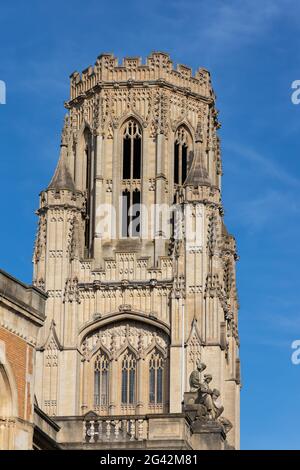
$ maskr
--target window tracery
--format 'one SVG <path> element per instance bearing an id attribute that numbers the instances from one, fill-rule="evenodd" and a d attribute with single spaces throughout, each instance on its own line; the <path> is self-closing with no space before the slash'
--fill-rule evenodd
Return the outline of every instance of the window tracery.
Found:
<path id="1" fill-rule="evenodd" d="M 141 207 L 141 180 L 142 158 L 142 131 L 140 126 L 134 119 L 130 119 L 125 124 L 123 129 L 122 182 L 122 237 L 136 237 L 140 235 L 141 229 L 140 223 Z"/>

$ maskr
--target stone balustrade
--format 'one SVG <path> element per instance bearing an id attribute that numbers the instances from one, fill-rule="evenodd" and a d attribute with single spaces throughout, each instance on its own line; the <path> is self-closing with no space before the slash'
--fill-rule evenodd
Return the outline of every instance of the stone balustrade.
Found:
<path id="1" fill-rule="evenodd" d="M 144 417 L 136 416 L 131 418 L 117 417 L 116 418 L 112 417 L 107 418 L 105 417 L 100 417 L 86 418 L 83 422 L 83 442 L 89 443 L 118 441 L 141 441 L 147 438 L 148 432 L 148 422 Z"/>
<path id="2" fill-rule="evenodd" d="M 190 423 L 184 413 L 154 413 L 139 415 L 128 414 L 126 415 L 100 415 L 91 410 L 83 416 L 63 417 L 56 417 L 55 420 L 60 429 L 57 436 L 57 441 L 62 449 L 143 449 L 151 447 L 153 449 L 191 449 L 191 430 Z"/>

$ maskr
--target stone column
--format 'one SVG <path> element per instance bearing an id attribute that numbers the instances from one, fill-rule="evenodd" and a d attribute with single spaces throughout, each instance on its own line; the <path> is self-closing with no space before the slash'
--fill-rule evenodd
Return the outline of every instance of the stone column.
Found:
<path id="1" fill-rule="evenodd" d="M 170 348 L 170 413 L 180 413 L 182 409 L 182 401 L 183 397 L 181 396 L 182 390 L 182 372 L 181 368 L 182 360 L 182 346 L 181 342 L 182 322 L 182 313 L 181 315 L 182 300 L 177 298 L 172 297 L 172 340 Z"/>
<path id="2" fill-rule="evenodd" d="M 164 243 L 165 243 L 162 232 L 163 228 L 162 219 L 160 213 L 160 207 L 164 201 L 163 194 L 165 186 L 164 163 L 164 154 L 165 136 L 158 132 L 156 142 L 156 162 L 155 185 L 155 205 L 156 203 L 155 217 L 155 265 L 159 264 L 158 263 L 159 257 L 164 254 Z"/>
<path id="3" fill-rule="evenodd" d="M 120 235 L 121 224 L 120 217 L 121 209 L 120 205 L 121 189 L 120 184 L 121 178 L 120 169 L 121 161 L 121 157 L 119 149 L 119 135 L 118 128 L 114 127 L 113 133 L 112 166 L 112 204 L 115 209 L 116 217 L 116 238 L 119 239 Z"/>
<path id="4" fill-rule="evenodd" d="M 136 413 L 139 414 L 143 414 L 144 410 L 144 388 L 145 384 L 148 379 L 146 370 L 143 370 L 143 359 L 139 358 L 137 362 L 137 392 L 136 409 Z"/>
<path id="5" fill-rule="evenodd" d="M 116 410 L 118 401 L 118 395 L 119 387 L 121 387 L 120 380 L 118 376 L 119 372 L 118 367 L 118 361 L 114 359 L 113 358 L 110 364 L 110 371 L 109 392 L 109 415 L 115 415 L 115 414 L 120 412 L 120 410 Z"/>
<path id="6" fill-rule="evenodd" d="M 90 215 L 89 213 L 90 221 L 89 231 L 90 243 L 89 249 L 90 251 L 90 257 L 93 257 L 94 240 L 95 222 L 95 206 L 96 186 L 95 175 L 96 167 L 95 163 L 96 157 L 96 147 L 97 141 L 96 143 L 97 136 L 91 134 L 91 138 L 90 161 L 90 196 L 89 194 L 90 202 Z"/>
<path id="7" fill-rule="evenodd" d="M 95 160 L 95 171 L 94 184 L 95 188 L 94 207 L 94 218 L 95 222 L 93 228 L 93 247 L 94 257 L 97 262 L 101 261 L 100 260 L 101 254 L 101 247 L 102 241 L 98 232 L 100 221 L 101 215 L 99 211 L 100 205 L 104 203 L 103 196 L 103 186 L 104 180 L 102 160 L 103 160 L 104 142 L 104 137 L 99 134 L 96 137 Z"/>
<path id="8" fill-rule="evenodd" d="M 142 213 L 141 211 L 142 219 L 141 223 L 142 231 L 142 241 L 147 243 L 150 238 L 151 222 L 149 204 L 149 178 L 151 177 L 151 173 L 149 171 L 149 157 L 150 159 L 149 150 L 149 132 L 147 128 L 144 127 L 142 137 L 142 160 L 141 183 L 141 195 Z"/>
<path id="9" fill-rule="evenodd" d="M 84 414 L 88 411 L 87 392 L 86 379 L 87 381 L 87 374 L 86 370 L 87 368 L 87 364 L 86 359 L 83 358 L 82 361 L 82 374 L 81 381 L 82 379 L 81 386 L 81 410 L 80 410 L 82 414 Z"/>

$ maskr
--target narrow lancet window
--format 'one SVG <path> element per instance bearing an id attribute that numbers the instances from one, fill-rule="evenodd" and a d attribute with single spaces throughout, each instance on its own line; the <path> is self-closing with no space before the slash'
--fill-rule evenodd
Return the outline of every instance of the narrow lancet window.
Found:
<path id="1" fill-rule="evenodd" d="M 126 353 L 123 358 L 122 363 L 122 381 L 121 400 L 123 405 L 132 404 L 136 403 L 135 402 L 136 375 L 136 358 L 131 353 L 127 352 Z"/>
<path id="2" fill-rule="evenodd" d="M 187 176 L 188 168 L 189 160 L 188 162 L 189 155 L 191 151 L 191 137 L 185 127 L 181 126 L 177 131 L 175 136 L 174 149 L 174 185 L 183 185 L 185 181 Z"/>
<path id="3" fill-rule="evenodd" d="M 126 124 L 124 129 L 123 136 L 123 179 L 141 179 L 141 129 L 137 122 L 133 120 L 129 120 Z"/>
<path id="4" fill-rule="evenodd" d="M 162 404 L 163 400 L 163 381 L 164 359 L 158 351 L 154 351 L 151 356 L 149 363 L 149 400 L 150 404 Z"/>
<path id="5" fill-rule="evenodd" d="M 109 361 L 107 355 L 100 352 L 97 356 L 95 360 L 94 367 L 94 407 L 103 406 L 107 406 L 108 404 L 109 377 Z"/>
<path id="6" fill-rule="evenodd" d="M 140 221 L 141 215 L 141 178 L 142 156 L 142 135 L 141 128 L 135 120 L 131 119 L 125 123 L 123 134 L 123 156 L 122 179 L 122 185 L 124 189 L 122 191 L 122 237 L 136 237 L 140 236 L 141 225 Z"/>

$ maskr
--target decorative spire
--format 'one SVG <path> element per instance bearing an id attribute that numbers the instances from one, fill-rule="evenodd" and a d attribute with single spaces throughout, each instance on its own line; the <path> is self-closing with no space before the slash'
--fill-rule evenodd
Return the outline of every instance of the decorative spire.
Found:
<path id="1" fill-rule="evenodd" d="M 200 122 L 198 122 L 197 128 L 195 134 L 195 152 L 191 167 L 186 179 L 184 186 L 192 186 L 211 185 L 211 180 L 210 182 L 209 176 L 204 164 L 203 157 L 203 149 L 202 145 L 203 139 L 203 134 Z"/>
<path id="2" fill-rule="evenodd" d="M 67 161 L 67 145 L 69 126 L 69 118 L 66 114 L 64 124 L 61 136 L 60 157 L 53 177 L 47 189 L 63 190 L 63 189 L 75 192 L 75 185 L 68 166 Z"/>

